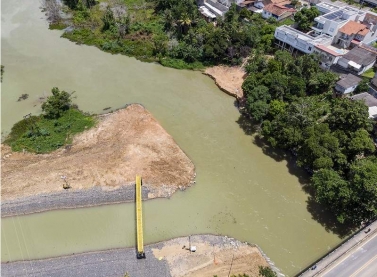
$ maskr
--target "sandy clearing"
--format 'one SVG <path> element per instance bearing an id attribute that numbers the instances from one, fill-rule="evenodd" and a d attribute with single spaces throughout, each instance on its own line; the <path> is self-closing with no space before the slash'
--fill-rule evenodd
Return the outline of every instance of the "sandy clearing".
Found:
<path id="1" fill-rule="evenodd" d="M 268 266 L 268 264 L 257 247 L 246 244 L 230 238 L 203 235 L 201 236 L 190 236 L 191 244 L 196 246 L 197 251 L 192 253 L 182 247 L 189 247 L 189 238 L 178 238 L 165 242 L 163 247 L 159 249 L 152 249 L 154 256 L 158 259 L 167 261 L 169 265 L 171 275 L 174 277 L 188 276 L 193 277 L 212 276 L 216 275 L 219 277 L 228 276 L 230 270 L 230 275 L 246 274 L 250 276 L 259 276 L 259 266 Z"/>
<path id="2" fill-rule="evenodd" d="M 215 66 L 206 69 L 204 73 L 214 79 L 219 88 L 228 94 L 237 98 L 238 99 L 242 99 L 243 95 L 242 85 L 245 77 L 246 77 L 246 73 L 242 67 L 235 66 L 231 67 L 225 66 Z"/>

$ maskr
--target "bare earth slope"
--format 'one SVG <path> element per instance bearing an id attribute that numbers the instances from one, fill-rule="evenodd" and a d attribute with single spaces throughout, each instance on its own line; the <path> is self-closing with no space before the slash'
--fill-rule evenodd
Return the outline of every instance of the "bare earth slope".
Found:
<path id="1" fill-rule="evenodd" d="M 104 189 L 116 189 L 122 186 L 134 183 L 135 175 L 140 174 L 143 178 L 143 182 L 153 193 L 148 194 L 148 198 L 168 196 L 180 187 L 184 188 L 190 185 L 194 177 L 194 165 L 186 155 L 178 146 L 170 135 L 166 132 L 146 109 L 140 105 L 135 104 L 113 113 L 104 115 L 98 117 L 98 123 L 95 127 L 76 136 L 70 149 L 60 149 L 49 154 L 37 155 L 29 153 L 13 153 L 8 146 L 2 145 L 2 162 L 1 166 L 2 180 L 1 192 L 3 201 L 13 200 L 18 198 L 62 191 L 64 182 L 61 176 L 66 176 L 66 180 L 73 190 L 85 189 L 99 186 Z"/>

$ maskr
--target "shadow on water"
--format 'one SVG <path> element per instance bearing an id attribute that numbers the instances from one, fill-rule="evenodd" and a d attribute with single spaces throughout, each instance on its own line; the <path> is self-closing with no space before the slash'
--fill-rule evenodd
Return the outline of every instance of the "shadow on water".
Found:
<path id="1" fill-rule="evenodd" d="M 299 182 L 302 186 L 302 188 L 309 196 L 307 202 L 307 209 L 311 214 L 313 219 L 320 223 L 328 232 L 332 232 L 342 238 L 343 238 L 351 234 L 358 227 L 339 223 L 334 215 L 324 206 L 316 202 L 314 198 L 314 191 L 310 184 L 310 175 L 296 164 L 296 158 L 288 151 L 272 147 L 265 139 L 258 135 L 260 127 L 259 123 L 254 122 L 247 116 L 241 114 L 238 120 L 236 121 L 245 134 L 253 137 L 252 143 L 261 148 L 264 154 L 272 158 L 277 162 L 286 161 L 286 165 L 288 169 L 289 173 L 297 177 Z"/>

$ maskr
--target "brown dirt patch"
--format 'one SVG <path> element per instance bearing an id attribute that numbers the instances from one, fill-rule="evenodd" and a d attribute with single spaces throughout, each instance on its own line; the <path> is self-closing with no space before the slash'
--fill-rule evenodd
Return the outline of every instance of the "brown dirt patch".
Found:
<path id="1" fill-rule="evenodd" d="M 110 114 L 99 116 L 97 126 L 76 136 L 73 141 L 71 149 L 60 149 L 49 154 L 38 155 L 29 153 L 22 153 L 12 152 L 9 146 L 2 145 L 2 162 L 1 166 L 2 180 L 1 192 L 3 201 L 23 197 L 46 193 L 62 191 L 64 182 L 61 176 L 66 176 L 67 181 L 73 190 L 90 188 L 94 186 L 100 186 L 104 189 L 115 189 L 125 185 L 130 185 L 134 183 L 135 175 L 140 174 L 143 179 L 143 184 L 148 186 L 156 193 L 149 198 L 168 196 L 180 187 L 184 188 L 190 185 L 194 177 L 194 165 L 172 138 L 159 124 L 145 108 L 139 105 L 133 105 Z"/>
<path id="2" fill-rule="evenodd" d="M 207 240 L 205 236 L 195 236 L 191 238 L 191 245 L 195 245 L 197 248 L 196 252 L 190 253 L 187 249 L 182 249 L 183 245 L 188 246 L 188 238 L 180 238 L 169 241 L 160 249 L 152 249 L 155 258 L 167 260 L 170 268 L 170 272 L 173 277 L 189 276 L 193 277 L 212 276 L 216 275 L 219 277 L 228 276 L 231 267 L 230 275 L 246 274 L 250 276 L 259 276 L 259 266 L 269 266 L 257 247 L 248 245 L 232 239 L 220 237 L 214 240 Z"/>
<path id="3" fill-rule="evenodd" d="M 226 92 L 226 93 L 240 99 L 244 96 L 243 95 L 242 84 L 246 75 L 246 73 L 242 67 L 238 67 L 236 66 L 232 67 L 222 66 L 217 66 L 213 67 L 205 69 L 205 74 L 208 75 L 214 79 L 219 88 Z"/>

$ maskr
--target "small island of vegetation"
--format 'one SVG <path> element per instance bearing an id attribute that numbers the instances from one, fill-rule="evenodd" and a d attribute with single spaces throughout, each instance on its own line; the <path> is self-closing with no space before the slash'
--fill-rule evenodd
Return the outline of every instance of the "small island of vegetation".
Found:
<path id="1" fill-rule="evenodd" d="M 42 105 L 42 114 L 38 116 L 27 115 L 20 121 L 13 126 L 9 135 L 3 143 L 10 145 L 13 151 L 26 151 L 36 153 L 47 153 L 57 149 L 64 145 L 71 143 L 74 135 L 94 126 L 96 121 L 94 117 L 80 111 L 76 105 L 71 103 L 71 95 L 67 92 L 61 91 L 56 87 L 52 89 L 52 93 Z"/>

